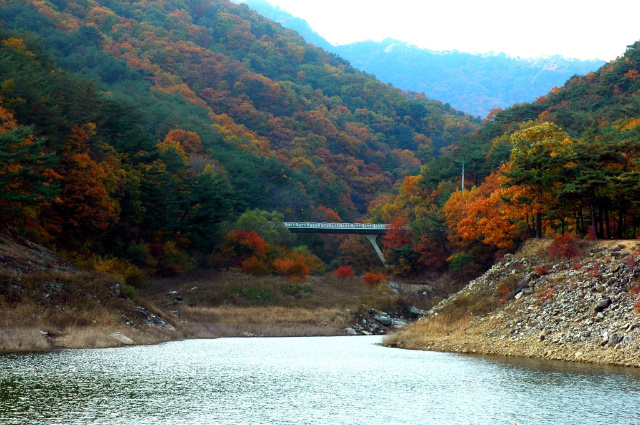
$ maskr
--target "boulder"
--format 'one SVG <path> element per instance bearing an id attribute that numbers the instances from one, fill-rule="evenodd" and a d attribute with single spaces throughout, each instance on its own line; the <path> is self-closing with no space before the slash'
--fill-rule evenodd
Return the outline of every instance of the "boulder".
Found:
<path id="1" fill-rule="evenodd" d="M 110 335 L 110 336 L 117 341 L 123 344 L 128 345 L 132 345 L 134 342 L 130 338 L 123 334 L 119 332 L 115 332 Z"/>
<path id="2" fill-rule="evenodd" d="M 374 317 L 375 320 L 381 324 L 385 326 L 392 326 L 393 324 L 393 320 L 391 317 L 384 315 L 376 314 Z"/>
<path id="3" fill-rule="evenodd" d="M 612 303 L 611 299 L 608 297 L 604 297 L 596 306 L 594 310 L 595 310 L 596 313 L 599 313 L 603 311 L 609 307 Z"/>
<path id="4" fill-rule="evenodd" d="M 350 336 L 354 336 L 358 334 L 357 333 L 356 330 L 350 327 L 346 327 L 348 328 L 345 328 L 345 334 Z"/>

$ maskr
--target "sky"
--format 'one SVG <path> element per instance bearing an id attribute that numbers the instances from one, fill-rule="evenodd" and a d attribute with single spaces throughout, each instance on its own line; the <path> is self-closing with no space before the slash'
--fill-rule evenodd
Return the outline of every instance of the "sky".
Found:
<path id="1" fill-rule="evenodd" d="M 625 52 L 626 46 L 640 40 L 640 26 L 636 23 L 640 12 L 640 0 L 610 0 L 597 2 L 569 0 L 538 0 L 534 2 L 520 0 L 269 0 L 271 4 L 279 6 L 290 13 L 307 21 L 314 30 L 334 45 L 346 44 L 357 41 L 391 38 L 435 51 L 454 50 L 476 53 L 503 53 L 522 58 L 559 55 L 569 58 L 613 60 Z"/>

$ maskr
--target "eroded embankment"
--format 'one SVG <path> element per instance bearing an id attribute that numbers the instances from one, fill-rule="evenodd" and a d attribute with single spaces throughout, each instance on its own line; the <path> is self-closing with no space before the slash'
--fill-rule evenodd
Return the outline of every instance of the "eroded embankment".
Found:
<path id="1" fill-rule="evenodd" d="M 509 255 L 479 278 L 471 282 L 461 291 L 434 307 L 426 317 L 406 329 L 387 338 L 384 344 L 402 348 L 519 356 L 640 367 L 640 318 L 638 313 L 640 285 L 640 243 L 632 241 L 583 242 L 580 247 L 581 255 L 573 260 L 550 261 L 546 254 L 549 242 L 531 241 L 515 255 Z"/>

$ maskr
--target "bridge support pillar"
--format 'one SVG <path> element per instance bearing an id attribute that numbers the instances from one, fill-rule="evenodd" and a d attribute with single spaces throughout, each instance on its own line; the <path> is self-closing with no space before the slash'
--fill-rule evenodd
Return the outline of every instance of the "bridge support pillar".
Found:
<path id="1" fill-rule="evenodd" d="M 372 245 L 382 262 L 385 267 L 387 267 L 386 261 L 384 256 L 382 252 L 377 243 L 377 239 L 379 235 L 375 234 L 365 234 L 364 236 L 367 238 Z"/>

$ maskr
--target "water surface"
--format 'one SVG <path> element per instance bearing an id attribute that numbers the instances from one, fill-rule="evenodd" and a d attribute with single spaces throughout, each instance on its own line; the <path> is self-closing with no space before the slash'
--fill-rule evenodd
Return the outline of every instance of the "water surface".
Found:
<path id="1" fill-rule="evenodd" d="M 65 350 L 47 353 L 0 356 L 0 425 L 42 424 L 142 424 L 165 425 L 188 424 L 385 424 L 519 424 L 640 424 L 640 370 L 547 361 L 473 356 L 392 349 L 379 346 L 380 337 L 320 337 L 316 338 L 262 338 L 194 340 L 152 346 L 99 350 Z"/>

